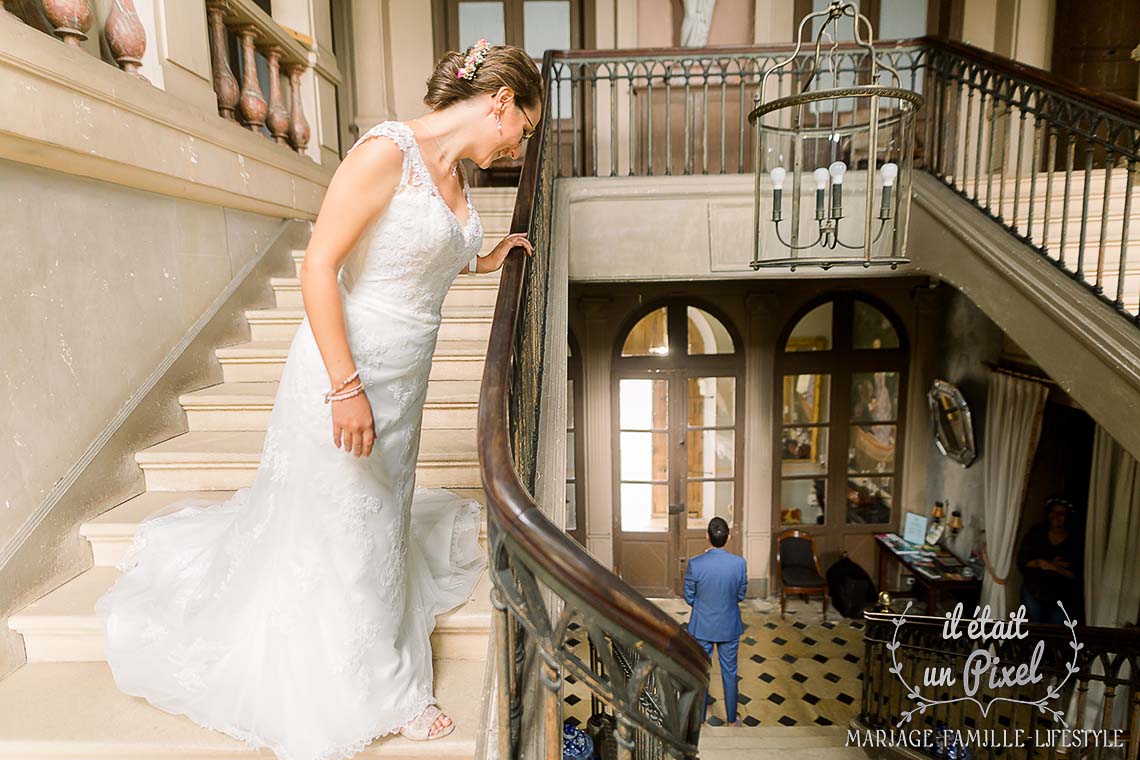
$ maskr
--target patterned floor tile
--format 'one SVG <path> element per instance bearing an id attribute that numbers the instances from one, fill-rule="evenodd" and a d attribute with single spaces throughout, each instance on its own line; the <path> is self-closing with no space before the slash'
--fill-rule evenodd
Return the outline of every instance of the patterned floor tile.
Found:
<path id="1" fill-rule="evenodd" d="M 863 622 L 838 618 L 832 610 L 828 623 L 822 623 L 818 601 L 811 605 L 790 599 L 786 618 L 781 620 L 778 601 L 748 600 L 741 606 L 747 633 L 741 639 L 738 662 L 738 716 L 746 727 L 812 725 L 824 726 L 846 725 L 857 712 L 861 687 L 863 643 Z M 584 724 L 591 712 L 590 695 L 584 684 L 567 677 L 564 687 L 564 717 Z M 725 725 L 723 688 L 718 664 L 714 655 L 711 682 L 711 702 L 708 712 L 710 725 Z M 688 608 L 682 599 L 653 600 L 670 615 L 682 622 L 688 620 Z M 575 647 L 576 653 L 588 662 L 588 646 L 583 639 Z"/>

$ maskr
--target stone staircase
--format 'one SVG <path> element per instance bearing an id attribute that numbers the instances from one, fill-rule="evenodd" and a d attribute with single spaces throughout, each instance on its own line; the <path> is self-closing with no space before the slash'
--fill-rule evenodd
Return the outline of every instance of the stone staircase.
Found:
<path id="1" fill-rule="evenodd" d="M 304 251 L 294 251 L 295 277 L 272 277 L 276 307 L 247 310 L 251 340 L 215 350 L 223 370 L 223 383 L 180 395 L 179 400 L 186 413 L 189 430 L 135 454 L 145 476 L 146 490 L 78 528 L 91 547 L 94 566 L 9 618 L 9 626 L 24 638 L 28 663 L 0 683 L 0 758 L 169 758 L 173 760 L 209 760 L 232 757 L 273 757 L 267 749 L 254 753 L 223 734 L 202 729 L 184 716 L 171 715 L 118 691 L 104 657 L 102 636 L 93 605 L 120 574 L 114 566 L 129 546 L 140 519 L 173 501 L 189 498 L 227 499 L 235 489 L 250 485 L 259 462 L 265 431 L 292 336 L 304 315 L 297 276 Z M 459 277 L 446 298 L 426 403 L 416 484 L 443 487 L 485 503 L 479 475 L 475 430 L 479 386 L 498 282 L 498 274 Z M 360 757 L 405 758 L 471 758 L 475 753 L 490 623 L 489 580 L 485 575 L 470 603 L 440 618 L 432 638 L 438 700 L 458 725 L 450 736 L 430 742 L 412 742 L 398 736 L 374 742 Z M 472 194 L 485 226 L 485 252 L 508 232 L 515 191 L 478 188 Z"/>

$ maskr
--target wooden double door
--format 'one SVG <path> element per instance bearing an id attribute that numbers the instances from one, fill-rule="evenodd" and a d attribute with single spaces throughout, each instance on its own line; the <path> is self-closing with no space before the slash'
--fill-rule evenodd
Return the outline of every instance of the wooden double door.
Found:
<path id="1" fill-rule="evenodd" d="M 707 548 L 707 525 L 715 515 L 724 518 L 732 528 L 729 550 L 740 552 L 741 435 L 738 426 L 743 396 L 743 381 L 736 353 L 689 355 L 694 342 L 670 341 L 671 349 L 654 355 L 617 357 L 613 388 L 614 458 L 616 488 L 614 518 L 615 558 L 620 575 L 645 595 L 654 596 L 681 595 L 687 560 Z M 711 316 L 701 310 L 670 308 L 669 323 L 677 323 L 671 334 L 686 334 L 685 323 Z"/>

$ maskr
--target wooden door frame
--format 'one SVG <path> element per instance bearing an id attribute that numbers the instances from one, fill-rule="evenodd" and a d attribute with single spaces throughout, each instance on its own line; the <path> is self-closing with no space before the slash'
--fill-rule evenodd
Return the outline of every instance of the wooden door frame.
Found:
<path id="1" fill-rule="evenodd" d="M 621 324 L 612 350 L 610 394 L 611 402 L 612 523 L 614 567 L 620 569 L 623 563 L 623 547 L 621 522 L 620 380 L 628 378 L 665 379 L 668 384 L 668 417 L 669 505 L 681 504 L 687 507 L 683 513 L 670 515 L 667 533 L 668 562 L 673 571 L 664 588 L 679 596 L 682 591 L 684 547 L 694 534 L 707 535 L 706 525 L 695 529 L 688 526 L 687 494 L 687 452 L 674 430 L 674 422 L 678 420 L 687 438 L 687 380 L 692 377 L 734 377 L 734 438 L 733 517 L 727 549 L 740 554 L 743 546 L 743 489 L 744 427 L 741 421 L 745 400 L 745 352 L 741 334 L 727 315 L 715 306 L 699 298 L 675 296 L 655 300 L 639 308 Z M 705 310 L 725 327 L 735 347 L 732 354 L 689 355 L 687 349 L 687 306 Z M 621 355 L 623 345 L 630 332 L 643 318 L 662 307 L 666 308 L 669 355 L 662 357 L 648 356 L 626 357 Z"/>
<path id="2" fill-rule="evenodd" d="M 583 358 L 579 344 L 572 330 L 568 330 L 568 339 L 571 355 L 568 365 L 568 379 L 572 379 L 574 383 L 572 398 L 574 413 L 574 445 L 573 450 L 575 481 L 575 507 L 576 529 L 565 531 L 585 548 L 586 542 L 585 471 L 585 456 L 582 419 L 585 413 L 584 402 L 584 379 Z"/>
<path id="3" fill-rule="evenodd" d="M 849 536 L 894 531 L 905 508 L 901 501 L 903 493 L 907 398 L 910 345 L 903 323 L 887 302 L 861 291 L 831 291 L 812 298 L 794 313 L 780 333 L 774 349 L 773 366 L 772 498 L 771 521 L 773 537 L 786 529 L 799 528 L 822 540 L 822 550 L 831 551 L 830 540 Z M 846 494 L 848 452 L 852 414 L 850 398 L 852 374 L 876 371 L 896 372 L 898 376 L 895 423 L 896 429 L 891 516 L 888 523 L 847 523 Z M 830 376 L 826 487 L 823 525 L 784 525 L 781 520 L 782 482 L 783 378 L 788 374 L 825 374 Z M 858 300 L 877 309 L 887 318 L 899 339 L 898 349 L 852 349 L 853 308 Z M 791 333 L 802 318 L 818 307 L 832 301 L 832 350 L 788 353 L 784 350 Z M 776 585 L 780 582 L 773 551 L 769 575 Z"/>

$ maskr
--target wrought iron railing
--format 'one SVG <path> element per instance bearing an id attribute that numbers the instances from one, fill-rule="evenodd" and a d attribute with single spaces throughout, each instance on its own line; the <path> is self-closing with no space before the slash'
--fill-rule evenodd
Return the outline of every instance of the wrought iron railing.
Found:
<path id="1" fill-rule="evenodd" d="M 533 499 L 537 469 L 540 396 L 542 391 L 555 172 L 551 101 L 547 97 L 542 120 L 528 150 L 511 229 L 527 232 L 535 250 L 532 258 L 515 249 L 503 267 L 481 391 L 478 432 L 482 475 L 489 506 L 488 542 L 493 589 L 497 684 L 497 755 L 503 760 L 522 756 L 525 741 L 524 716 L 539 716 L 544 758 L 562 757 L 561 679 L 569 674 L 589 689 L 598 707 L 596 718 L 611 728 L 617 758 L 696 758 L 702 705 L 708 687 L 709 661 L 701 648 L 675 621 L 600 564 L 546 517 Z M 568 642 L 575 637 L 589 641 L 589 657 Z M 548 53 L 543 66 L 544 81 L 549 82 L 553 55 Z M 537 693 L 527 687 L 540 683 Z"/>
<path id="2" fill-rule="evenodd" d="M 1140 325 L 1140 256 L 1129 257 L 1129 247 L 1140 241 L 1140 208 L 1133 204 L 1136 170 L 1140 155 L 1140 104 L 1114 95 L 1089 91 L 1054 78 L 1047 73 L 957 42 L 929 41 L 926 80 L 932 95 L 928 100 L 925 168 L 1047 259 Z"/>
<path id="3" fill-rule="evenodd" d="M 654 49 L 623 51 L 576 51 L 559 54 L 554 61 L 551 80 L 556 139 L 555 176 L 632 176 L 751 173 L 754 159 L 754 131 L 747 118 L 760 87 L 764 71 L 794 52 L 788 44 L 734 48 L 684 49 Z M 920 42 L 885 43 L 879 56 L 899 71 L 903 88 L 922 90 L 926 45 Z M 867 79 L 868 61 L 866 50 L 843 44 L 835 53 L 836 86 L 854 85 L 858 76 Z M 788 96 L 809 72 L 813 54 L 807 50 L 788 69 L 768 79 L 765 98 Z M 855 113 L 836 113 L 838 119 L 853 119 Z"/>
<path id="4" fill-rule="evenodd" d="M 957 639 L 944 636 L 944 618 L 908 615 L 900 626 L 898 613 L 867 612 L 866 621 L 862 700 L 855 728 L 930 731 L 927 747 L 910 747 L 911 753 L 878 753 L 910 757 L 916 752 L 932 757 L 964 757 L 958 747 L 965 746 L 973 760 L 995 757 L 1036 758 L 1116 758 L 1134 760 L 1140 755 L 1140 630 L 1056 625 L 1024 625 L 1026 637 L 983 642 L 964 634 Z M 1035 672 L 1042 677 L 1037 683 L 991 688 L 986 676 L 977 697 L 988 710 L 964 699 L 962 678 L 967 660 L 976 650 L 989 648 L 1005 667 L 1032 663 L 1037 642 L 1044 642 Z M 932 686 L 924 684 L 924 672 L 938 673 L 945 668 L 958 679 L 954 685 Z M 971 621 L 963 618 L 957 629 L 965 633 Z M 1079 733 L 1088 730 L 1100 732 L 1094 735 Z"/>

